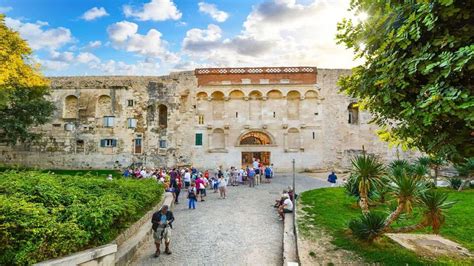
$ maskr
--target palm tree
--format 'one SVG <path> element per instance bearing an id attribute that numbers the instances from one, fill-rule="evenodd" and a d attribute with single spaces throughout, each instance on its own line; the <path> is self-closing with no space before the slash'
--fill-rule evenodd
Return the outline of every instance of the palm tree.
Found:
<path id="1" fill-rule="evenodd" d="M 443 157 L 439 156 L 430 156 L 430 161 L 429 165 L 434 171 L 433 182 L 434 180 L 434 185 L 436 188 L 438 179 L 440 169 L 446 162 Z"/>
<path id="2" fill-rule="evenodd" d="M 352 174 L 356 179 L 358 183 L 360 196 L 359 203 L 363 213 L 365 214 L 369 212 L 368 199 L 368 195 L 370 190 L 374 187 L 377 182 L 379 182 L 380 178 L 384 173 L 384 167 L 382 163 L 380 163 L 376 157 L 372 155 L 368 155 L 364 153 L 363 155 L 360 155 L 352 159 Z"/>
<path id="3" fill-rule="evenodd" d="M 386 231 L 394 221 L 399 217 L 402 212 L 411 213 L 414 205 L 417 201 L 420 194 L 424 192 L 427 188 L 426 184 L 424 180 L 410 177 L 407 171 L 400 171 L 398 166 L 394 169 L 397 171 L 392 171 L 388 185 L 390 189 L 390 194 L 396 199 L 398 204 L 397 207 L 387 218 L 384 225 Z"/>
<path id="4" fill-rule="evenodd" d="M 473 178 L 474 174 L 474 157 L 470 157 L 472 158 L 467 158 L 465 162 L 464 163 L 455 165 L 456 170 L 458 171 L 459 177 L 463 178 L 464 182 L 462 183 L 458 189 L 458 192 L 462 190 L 464 186 L 469 185 L 469 184 Z"/>
<path id="5" fill-rule="evenodd" d="M 429 226 L 431 226 L 434 233 L 438 234 L 441 227 L 445 221 L 445 217 L 443 213 L 446 209 L 450 208 L 456 203 L 447 201 L 448 194 L 444 192 L 437 190 L 431 189 L 420 194 L 419 198 L 424 208 L 422 220 L 417 224 L 400 228 L 393 230 L 395 232 L 409 232 L 423 228 Z"/>

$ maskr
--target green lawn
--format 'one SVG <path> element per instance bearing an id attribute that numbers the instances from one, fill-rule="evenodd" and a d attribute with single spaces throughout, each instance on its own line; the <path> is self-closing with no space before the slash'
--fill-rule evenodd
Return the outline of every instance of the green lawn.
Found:
<path id="1" fill-rule="evenodd" d="M 298 222 L 299 227 L 302 234 L 307 233 L 310 228 L 308 225 L 313 225 L 326 231 L 332 235 L 334 245 L 340 248 L 353 251 L 360 256 L 367 262 L 372 263 L 377 262 L 386 265 L 398 265 L 407 264 L 411 265 L 438 264 L 469 264 L 469 261 L 454 261 L 448 258 L 442 258 L 434 261 L 429 258 L 421 258 L 414 253 L 405 249 L 384 236 L 380 241 L 370 245 L 356 240 L 351 236 L 347 226 L 350 219 L 360 216 L 361 210 L 354 205 L 355 199 L 346 195 L 343 188 L 323 188 L 302 193 L 300 201 L 306 216 L 300 218 Z M 459 243 L 473 252 L 474 248 L 474 236 L 473 232 L 474 210 L 474 189 L 466 190 L 462 192 L 457 192 L 452 190 L 444 189 L 450 193 L 449 199 L 453 201 L 458 201 L 453 207 L 446 212 L 446 222 L 441 231 L 441 235 Z M 394 226 L 400 226 L 408 224 L 414 224 L 419 218 L 416 207 L 412 216 L 406 217 Z M 387 206 L 380 206 L 375 209 L 382 210 L 387 210 Z M 430 232 L 431 229 L 427 229 L 423 231 Z"/>

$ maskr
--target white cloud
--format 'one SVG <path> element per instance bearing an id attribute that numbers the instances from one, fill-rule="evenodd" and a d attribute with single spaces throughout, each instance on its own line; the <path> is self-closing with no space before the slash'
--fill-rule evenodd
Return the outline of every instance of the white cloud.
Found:
<path id="1" fill-rule="evenodd" d="M 219 22 L 223 22 L 227 20 L 229 16 L 228 13 L 224 12 L 225 11 L 218 10 L 215 4 L 211 4 L 203 2 L 201 2 L 197 5 L 199 6 L 199 11 L 202 13 L 210 15 L 215 21 Z"/>
<path id="2" fill-rule="evenodd" d="M 138 33 L 138 25 L 134 23 L 126 21 L 122 21 L 111 25 L 107 29 L 108 35 L 112 42 L 112 46 L 117 49 L 122 49 L 129 52 L 133 52 L 148 57 L 159 58 L 164 61 L 173 62 L 179 61 L 179 58 L 174 54 L 167 50 L 167 42 L 161 38 L 162 34 L 156 29 L 150 29 L 145 36 Z"/>
<path id="3" fill-rule="evenodd" d="M 90 49 L 94 49 L 99 48 L 102 44 L 102 42 L 98 40 L 94 41 L 90 41 L 85 48 Z"/>
<path id="4" fill-rule="evenodd" d="M 96 70 L 101 74 L 110 75 L 142 75 L 140 76 L 149 75 L 157 75 L 157 73 L 161 73 L 161 69 L 159 63 L 152 60 L 147 60 L 139 61 L 133 64 L 129 64 L 122 61 L 109 60 L 109 61 L 103 63 L 97 64 L 91 64 L 90 67 Z"/>
<path id="5" fill-rule="evenodd" d="M 355 65 L 352 52 L 336 44 L 335 36 L 337 29 L 337 22 L 351 15 L 347 10 L 350 0 L 322 1 L 313 1 L 306 4 L 302 4 L 294 0 L 268 0 L 255 6 L 243 24 L 242 30 L 238 35 L 225 39 L 221 37 L 217 39 L 209 36 L 218 36 L 217 31 L 210 26 L 206 29 L 190 29 L 182 43 L 184 55 L 197 62 L 219 66 L 252 66 L 275 65 L 312 65 L 323 68 L 348 68 Z"/>
<path id="6" fill-rule="evenodd" d="M 4 14 L 12 10 L 13 8 L 9 6 L 0 6 L 0 13 L 3 13 Z"/>
<path id="7" fill-rule="evenodd" d="M 63 52 L 51 51 L 50 54 L 50 60 L 55 61 L 67 63 L 72 62 L 74 59 L 74 54 L 71 52 Z"/>
<path id="8" fill-rule="evenodd" d="M 19 32 L 22 38 L 27 40 L 31 48 L 36 50 L 41 49 L 47 49 L 54 50 L 59 48 L 68 43 L 72 42 L 73 38 L 71 33 L 69 29 L 63 27 L 44 29 L 43 28 L 49 25 L 47 22 L 38 21 L 35 23 L 24 23 L 19 20 L 6 17 L 5 22 L 7 26 Z"/>
<path id="9" fill-rule="evenodd" d="M 91 53 L 87 52 L 82 52 L 81 54 L 80 52 L 76 58 L 76 60 L 80 63 L 86 64 L 91 62 L 100 63 L 101 60 L 98 57 Z"/>
<path id="10" fill-rule="evenodd" d="M 150 20 L 155 21 L 175 20 L 179 20 L 181 18 L 182 14 L 172 0 L 151 0 L 151 2 L 144 4 L 142 8 L 135 9 L 135 8 L 129 5 L 123 5 L 123 11 L 126 17 L 133 17 L 141 21 L 146 21 Z"/>
<path id="11" fill-rule="evenodd" d="M 95 19 L 109 15 L 103 7 L 93 7 L 85 12 L 81 17 L 83 19 L 87 21 L 95 20 Z"/>

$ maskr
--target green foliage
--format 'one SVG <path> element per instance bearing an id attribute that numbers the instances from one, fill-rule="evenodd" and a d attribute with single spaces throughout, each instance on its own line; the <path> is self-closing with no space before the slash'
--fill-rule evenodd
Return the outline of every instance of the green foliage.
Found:
<path id="1" fill-rule="evenodd" d="M 459 162 L 462 158 L 473 157 L 474 149 L 472 134 L 474 130 L 474 87 L 472 80 L 474 73 L 474 24 L 473 1 L 448 1 L 444 0 L 424 1 L 387 1 L 353 0 L 350 7 L 353 12 L 365 12 L 369 15 L 367 21 L 359 22 L 354 19 L 345 19 L 338 24 L 338 42 L 355 51 L 355 56 L 364 60 L 363 65 L 354 68 L 350 76 L 343 77 L 338 81 L 342 91 L 355 98 L 359 98 L 362 106 L 373 114 L 375 123 L 383 128 L 379 135 L 384 139 L 419 149 L 425 153 L 446 155 L 450 161 Z"/>
<path id="2" fill-rule="evenodd" d="M 145 211 L 158 202 L 161 198 L 164 189 L 152 180 L 129 180 L 123 179 L 110 181 L 90 175 L 79 176 L 57 175 L 32 171 L 5 171 L 0 173 L 0 251 L 0 265 L 29 264 L 44 260 L 61 256 L 87 248 L 107 243 L 115 237 L 132 223 L 139 219 Z"/>
<path id="3" fill-rule="evenodd" d="M 358 184 L 359 199 L 361 208 L 363 212 L 368 212 L 368 196 L 371 190 L 380 182 L 380 178 L 384 173 L 385 168 L 374 155 L 368 155 L 364 153 L 363 155 L 357 156 L 351 160 L 352 165 L 352 169 L 351 173 L 352 177 L 356 179 Z"/>
<path id="4" fill-rule="evenodd" d="M 468 178 L 472 176 L 474 176 L 474 157 L 470 157 L 472 158 L 466 158 L 464 162 L 459 164 L 455 165 L 455 167 L 458 172 L 460 177 L 463 177 Z"/>
<path id="5" fill-rule="evenodd" d="M 338 248 L 352 251 L 364 259 L 367 264 L 398 265 L 472 265 L 472 260 L 426 257 L 416 255 L 414 252 L 401 248 L 400 245 L 383 236 L 371 244 L 361 243 L 351 234 L 347 233 L 348 221 L 359 218 L 361 214 L 359 209 L 353 207 L 353 199 L 346 195 L 344 188 L 323 188 L 304 192 L 300 195 L 298 203 L 304 212 L 297 221 L 301 234 L 305 235 L 318 230 L 322 230 L 326 233 L 331 235 L 331 243 Z M 446 217 L 444 225 L 440 229 L 440 235 L 458 243 L 469 249 L 471 253 L 474 252 L 474 237 L 471 226 L 474 219 L 474 190 L 469 189 L 459 192 L 444 188 L 439 188 L 434 191 L 448 193 L 448 200 L 457 202 L 450 208 L 442 211 Z M 417 223 L 423 216 L 426 209 L 423 204 L 416 204 L 411 215 L 406 215 L 404 220 L 397 220 L 397 227 L 403 227 Z M 380 204 L 371 208 L 371 212 L 384 212 L 393 200 L 389 198 L 386 204 Z M 421 233 L 431 233 L 429 229 L 423 228 L 415 231 Z"/>
<path id="6" fill-rule="evenodd" d="M 349 228 L 354 236 L 359 239 L 365 241 L 371 242 L 377 237 L 381 234 L 384 227 L 384 223 L 386 218 L 386 214 L 379 212 L 369 212 L 369 213 L 362 215 L 357 219 L 354 219 L 349 222 Z"/>
<path id="7" fill-rule="evenodd" d="M 463 181 L 462 180 L 462 179 L 454 177 L 450 177 L 452 178 L 448 178 L 448 182 L 450 187 L 457 190 L 461 185 Z"/>
<path id="8" fill-rule="evenodd" d="M 48 121 L 54 110 L 54 104 L 45 98 L 49 93 L 49 81 L 42 76 L 38 70 L 38 66 L 33 63 L 30 57 L 31 51 L 26 41 L 22 40 L 17 32 L 13 31 L 6 26 L 4 20 L 4 15 L 0 14 L 0 141 L 12 145 L 18 142 L 30 142 L 38 139 L 39 135 L 29 131 L 29 127 L 41 125 Z"/>
<path id="9" fill-rule="evenodd" d="M 424 217 L 422 223 L 425 225 L 431 225 L 434 233 L 438 234 L 441 227 L 445 222 L 445 217 L 443 212 L 451 207 L 456 203 L 451 201 L 447 201 L 448 194 L 435 189 L 430 189 L 420 195 L 420 201 L 424 204 L 422 205 L 423 211 L 423 215 Z"/>

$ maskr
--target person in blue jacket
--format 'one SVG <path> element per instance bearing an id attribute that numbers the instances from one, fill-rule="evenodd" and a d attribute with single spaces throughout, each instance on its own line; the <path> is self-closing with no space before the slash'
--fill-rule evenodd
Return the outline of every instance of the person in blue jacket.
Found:
<path id="1" fill-rule="evenodd" d="M 328 180 L 329 183 L 331 183 L 331 187 L 332 187 L 336 186 L 337 178 L 337 177 L 334 171 L 332 171 L 330 175 L 329 175 L 327 180 Z"/>

